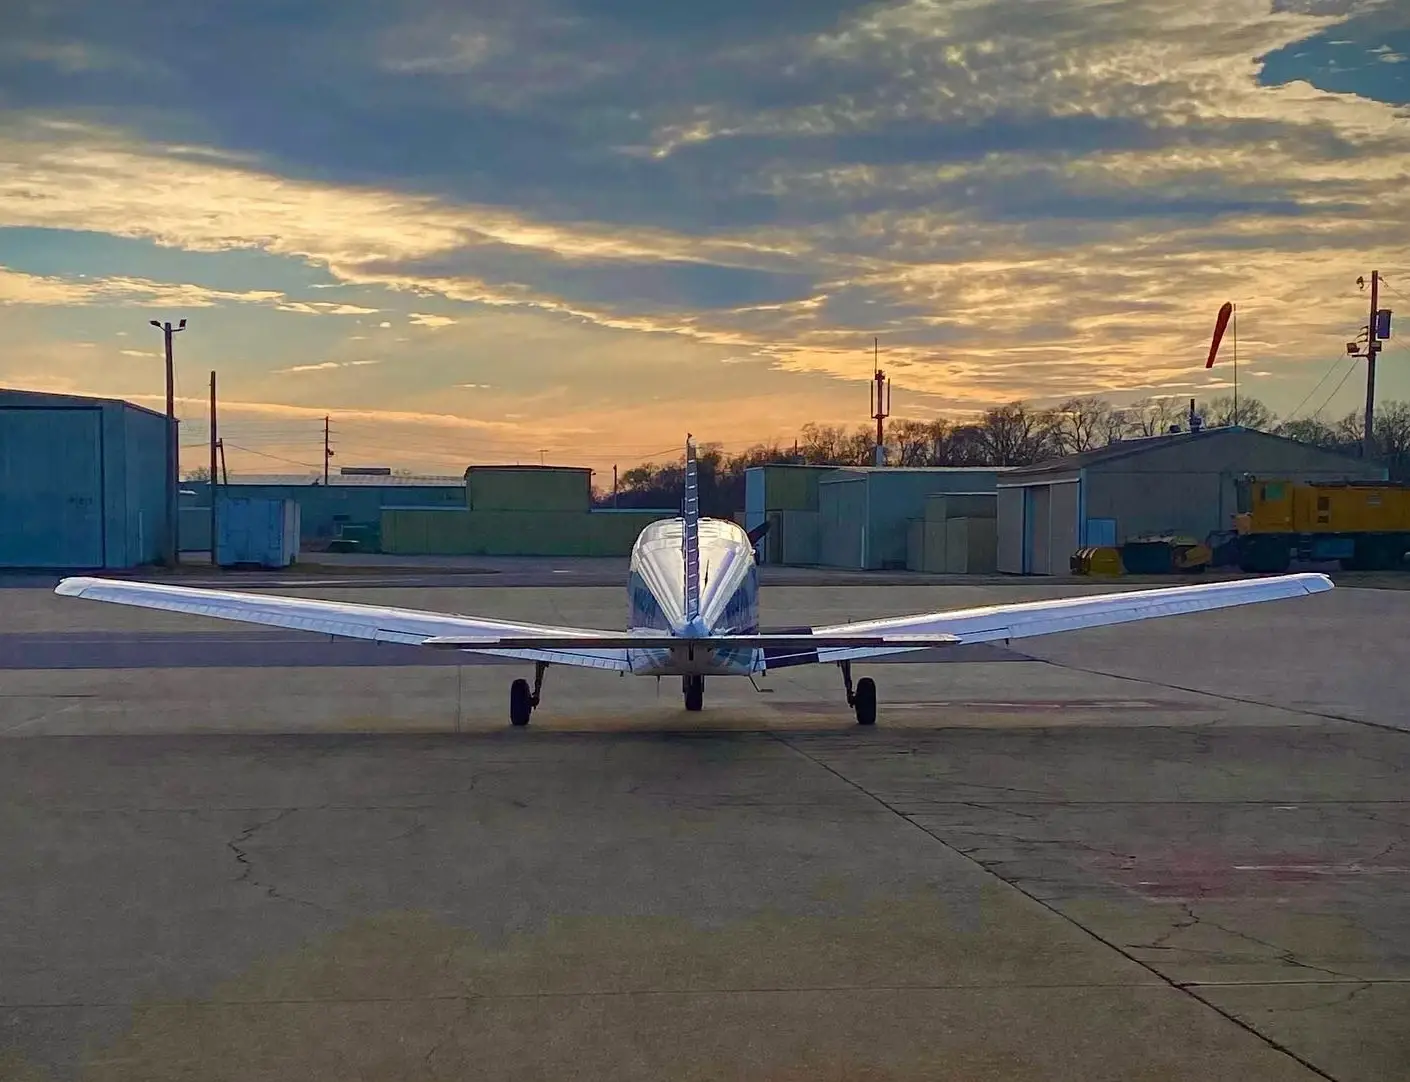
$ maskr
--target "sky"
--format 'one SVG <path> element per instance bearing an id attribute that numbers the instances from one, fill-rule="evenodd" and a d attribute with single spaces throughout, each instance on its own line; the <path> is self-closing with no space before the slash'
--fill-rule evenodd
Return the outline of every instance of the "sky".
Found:
<path id="1" fill-rule="evenodd" d="M 184 467 L 203 463 L 209 372 L 217 370 L 221 428 L 232 473 L 320 469 L 326 415 L 338 465 L 380 465 L 450 475 L 473 463 L 545 461 L 610 469 L 677 454 L 687 432 L 730 449 L 793 437 L 804 422 L 866 424 L 875 337 L 898 418 L 966 417 L 1008 400 L 1227 394 L 1232 350 L 1209 372 L 1202 367 L 1219 305 L 1236 303 L 1240 388 L 1285 416 L 1343 416 L 1364 396 L 1364 371 L 1344 351 L 1368 317 L 1357 276 L 1387 275 L 1382 304 L 1410 316 L 1410 5 L 1400 0 L 721 0 L 708 4 L 646 0 L 407 0 L 393 5 L 362 0 L 8 0 L 0 45 L 0 386 L 113 396 L 163 408 L 162 338 L 149 319 L 190 321 L 174 339 Z M 1410 398 L 1410 330 L 1387 345 L 1377 377 L 1383 397 Z"/>

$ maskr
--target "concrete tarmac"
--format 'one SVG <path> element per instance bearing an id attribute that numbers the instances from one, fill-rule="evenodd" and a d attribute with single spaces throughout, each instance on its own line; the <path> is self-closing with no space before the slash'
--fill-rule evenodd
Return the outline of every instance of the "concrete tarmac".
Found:
<path id="1" fill-rule="evenodd" d="M 675 684 L 554 668 L 531 727 L 512 731 L 505 717 L 513 664 L 378 663 L 322 639 L 9 590 L 0 598 L 0 1079 L 534 1079 L 1397 1080 L 1410 1077 L 1410 872 L 1405 784 L 1410 594 L 1361 590 L 1016 643 L 930 665 L 876 664 L 882 711 L 874 731 L 854 725 L 832 666 L 786 670 L 760 682 L 710 681 L 703 714 L 685 714 Z M 288 592 L 614 628 L 625 613 L 621 588 L 292 588 Z M 790 625 L 1080 592 L 1029 586 L 768 587 L 765 621 Z M 300 664 L 259 665 L 282 652 Z"/>

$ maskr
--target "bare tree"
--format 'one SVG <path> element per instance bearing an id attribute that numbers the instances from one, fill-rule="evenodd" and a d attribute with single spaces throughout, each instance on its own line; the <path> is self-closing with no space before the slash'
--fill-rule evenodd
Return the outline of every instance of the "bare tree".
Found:
<path id="1" fill-rule="evenodd" d="M 1343 445 L 1343 440 L 1334 427 L 1314 418 L 1305 418 L 1281 422 L 1275 430 L 1276 434 L 1307 444 L 1327 449 L 1340 449 Z"/>
<path id="2" fill-rule="evenodd" d="M 1206 426 L 1219 427 L 1238 425 L 1246 428 L 1269 432 L 1276 424 L 1276 415 L 1260 400 L 1250 397 L 1240 397 L 1236 407 L 1232 396 L 1226 395 L 1216 397 L 1196 408 Z"/>
<path id="3" fill-rule="evenodd" d="M 1167 397 L 1155 397 L 1142 399 L 1132 403 L 1127 412 L 1130 424 L 1130 434 L 1134 436 L 1153 436 L 1168 432 L 1171 426 L 1182 421 L 1186 415 L 1178 400 Z"/>
<path id="4" fill-rule="evenodd" d="M 1026 465 L 1035 462 L 1053 450 L 1050 421 L 1045 413 L 1035 411 L 1022 402 L 1014 402 L 987 410 L 979 428 L 990 465 Z"/>
<path id="5" fill-rule="evenodd" d="M 1093 396 L 1071 398 L 1061 403 L 1052 413 L 1051 434 L 1057 450 L 1065 454 L 1081 453 L 1109 443 L 1113 410 L 1109 401 Z"/>
<path id="6" fill-rule="evenodd" d="M 900 466 L 925 466 L 931 463 L 935 441 L 934 426 L 925 422 L 912 420 L 901 420 L 890 423 L 887 433 L 887 462 Z"/>

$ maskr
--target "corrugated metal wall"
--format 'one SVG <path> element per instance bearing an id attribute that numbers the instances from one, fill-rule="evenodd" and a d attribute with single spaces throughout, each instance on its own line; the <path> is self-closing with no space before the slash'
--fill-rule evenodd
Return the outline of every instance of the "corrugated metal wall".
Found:
<path id="1" fill-rule="evenodd" d="M 1051 514 L 1051 485 L 1032 485 L 1026 491 L 1026 502 L 1025 517 L 1028 531 L 1025 572 L 1035 574 L 1050 574 Z"/>
<path id="2" fill-rule="evenodd" d="M 1024 487 L 1011 487 L 1002 487 L 997 490 L 997 570 L 1004 573 L 1023 574 L 1024 530 Z"/>
<path id="3" fill-rule="evenodd" d="M 817 565 L 821 561 L 820 546 L 820 511 L 784 510 L 778 513 L 781 542 L 780 562 L 789 565 Z"/>
<path id="4" fill-rule="evenodd" d="M 13 567 L 98 568 L 104 566 L 103 416 L 101 409 L 21 409 L 0 410 L 0 555 L 0 564 Z"/>
<path id="5" fill-rule="evenodd" d="M 866 494 L 866 482 L 863 476 L 851 474 L 847 471 L 838 471 L 819 484 L 819 527 L 820 531 L 819 562 L 826 566 L 860 569 L 863 565 L 863 536 L 866 524 L 865 504 Z"/>
<path id="6" fill-rule="evenodd" d="M 650 522 L 675 515 L 670 511 L 478 511 L 413 508 L 387 508 L 382 515 L 381 539 L 383 552 L 407 555 L 555 556 L 627 556 L 639 533 Z"/>
<path id="7" fill-rule="evenodd" d="M 997 538 L 997 520 L 989 517 L 981 518 L 956 517 L 947 520 L 944 524 L 946 535 L 945 557 L 943 571 L 952 574 L 990 574 L 996 572 Z"/>
<path id="8" fill-rule="evenodd" d="M 131 408 L 118 409 L 122 424 L 124 506 L 121 512 L 123 528 L 109 533 L 110 566 L 136 566 L 153 563 L 160 558 L 164 545 L 162 530 L 166 521 L 165 484 L 166 457 L 165 436 L 167 426 L 166 417 Z M 115 535 L 124 544 L 120 553 L 112 550 Z"/>
<path id="9" fill-rule="evenodd" d="M 1067 574 L 1070 570 L 1070 558 L 1079 546 L 1080 527 L 1079 522 L 1079 482 L 1050 485 L 1051 496 L 1050 515 L 1050 539 L 1049 574 Z"/>
<path id="10" fill-rule="evenodd" d="M 591 470 L 579 468 L 534 467 L 487 467 L 470 467 L 467 471 L 466 506 L 472 511 L 556 511 L 587 512 L 591 506 Z"/>

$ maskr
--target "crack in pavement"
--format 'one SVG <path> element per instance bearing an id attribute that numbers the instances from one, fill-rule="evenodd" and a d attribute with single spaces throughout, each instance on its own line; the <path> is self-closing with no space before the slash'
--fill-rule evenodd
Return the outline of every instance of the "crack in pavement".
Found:
<path id="1" fill-rule="evenodd" d="M 1341 993 L 1329 1000 L 1297 1007 L 1288 1007 L 1270 1006 L 1261 1008 L 1269 1012 L 1283 1014 L 1292 1013 L 1304 1013 L 1347 1005 L 1364 992 L 1381 983 L 1399 983 L 1365 980 L 1360 983 L 1351 986 L 1349 990 Z M 1209 1002 L 1201 993 L 1203 986 L 1193 982 L 1182 986 L 1205 1002 Z"/>
<path id="2" fill-rule="evenodd" d="M 242 845 L 264 829 L 292 815 L 300 809 L 289 807 L 281 810 L 274 815 L 257 822 L 226 842 L 227 848 L 231 850 L 242 870 L 235 882 L 242 882 L 261 889 L 271 898 L 289 902 L 327 913 L 332 911 L 316 903 L 286 894 L 278 890 L 274 884 L 262 882 L 254 877 L 254 867 L 249 855 Z"/>

